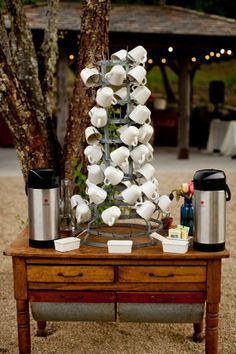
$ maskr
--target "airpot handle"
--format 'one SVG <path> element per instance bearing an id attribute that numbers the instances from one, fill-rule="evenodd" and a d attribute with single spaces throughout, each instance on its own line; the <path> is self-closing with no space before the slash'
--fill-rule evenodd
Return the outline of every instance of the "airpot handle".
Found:
<path id="1" fill-rule="evenodd" d="M 227 184 L 226 184 L 225 188 L 226 196 L 226 201 L 230 201 L 231 197 L 231 192 Z"/>

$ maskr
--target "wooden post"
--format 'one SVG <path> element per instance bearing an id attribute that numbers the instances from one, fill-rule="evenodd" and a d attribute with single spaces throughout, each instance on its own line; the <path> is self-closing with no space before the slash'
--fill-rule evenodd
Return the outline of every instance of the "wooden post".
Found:
<path id="1" fill-rule="evenodd" d="M 181 58 L 179 61 L 179 66 L 180 70 L 179 75 L 179 111 L 178 134 L 178 159 L 188 159 L 189 155 L 189 139 L 190 119 L 190 115 L 191 93 L 191 78 L 190 73 L 191 69 L 191 65 L 188 58 Z"/>

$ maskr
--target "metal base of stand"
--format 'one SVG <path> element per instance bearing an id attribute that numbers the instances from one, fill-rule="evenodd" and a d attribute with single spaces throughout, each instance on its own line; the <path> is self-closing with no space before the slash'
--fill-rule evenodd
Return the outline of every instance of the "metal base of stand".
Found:
<path id="1" fill-rule="evenodd" d="M 126 222 L 119 222 L 114 225 L 110 227 L 102 225 L 88 225 L 81 229 L 80 227 L 79 234 L 84 234 L 84 236 L 81 240 L 81 244 L 96 247 L 107 247 L 107 241 L 111 239 L 132 239 L 134 243 L 133 244 L 133 248 L 138 248 L 147 247 L 153 245 L 158 242 L 150 236 L 154 232 L 159 232 L 162 228 L 162 223 L 158 220 L 150 220 L 143 225 L 140 220 L 128 220 L 127 218 Z"/>

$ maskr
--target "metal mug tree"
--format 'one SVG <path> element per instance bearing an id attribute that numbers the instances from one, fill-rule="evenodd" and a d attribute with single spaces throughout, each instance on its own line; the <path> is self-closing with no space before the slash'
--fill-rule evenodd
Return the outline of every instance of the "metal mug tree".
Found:
<path id="1" fill-rule="evenodd" d="M 132 205 L 124 201 L 122 197 L 122 192 L 129 184 L 140 186 L 144 179 L 138 171 L 130 155 L 129 155 L 127 164 L 122 181 L 116 185 L 100 183 L 102 189 L 107 192 L 107 196 L 105 200 L 99 204 L 93 203 L 88 197 L 88 204 L 92 212 L 92 218 L 86 223 L 77 224 L 77 230 L 81 233 L 86 233 L 83 239 L 83 243 L 93 246 L 107 246 L 104 242 L 104 238 L 113 238 L 124 239 L 132 237 L 135 241 L 133 247 L 145 247 L 157 242 L 149 236 L 155 231 L 159 231 L 162 227 L 161 216 L 162 218 L 162 212 L 158 206 L 158 200 L 155 201 L 155 209 L 151 218 L 143 218 L 137 213 L 136 202 Z M 99 69 L 99 80 L 93 84 L 101 88 L 109 87 L 114 88 L 107 78 L 107 75 L 114 66 L 119 65 L 123 67 L 125 71 L 125 78 L 119 88 L 125 87 L 127 91 L 127 97 L 114 99 L 112 104 L 107 107 L 102 107 L 106 110 L 108 119 L 105 126 L 97 129 L 101 135 L 97 140 L 96 144 L 101 144 L 103 148 L 103 152 L 100 165 L 104 169 L 115 164 L 111 159 L 111 152 L 119 147 L 124 146 L 128 147 L 130 154 L 136 146 L 130 145 L 125 145 L 121 139 L 119 133 L 121 127 L 127 128 L 131 126 L 135 126 L 140 127 L 141 125 L 131 120 L 130 114 L 137 104 L 146 102 L 139 102 L 132 97 L 132 93 L 135 87 L 140 87 L 145 85 L 146 79 L 140 84 L 129 78 L 128 74 L 130 70 L 139 64 L 129 57 L 129 52 L 122 50 L 127 54 L 122 58 L 112 58 L 109 60 L 102 60 L 95 63 L 95 67 Z M 121 214 L 117 221 L 112 226 L 107 226 L 103 221 L 101 217 L 103 211 L 115 205 L 120 208 Z M 140 203 L 150 199 L 146 196 L 141 199 Z M 90 235 L 97 236 L 95 241 L 90 239 Z M 140 241 L 143 236 L 147 237 L 146 241 Z M 147 162 L 145 159 L 143 163 L 139 164 L 139 168 Z M 141 66 L 144 67 L 145 59 Z M 122 170 L 120 166 L 115 167 Z M 148 147 L 152 148 L 150 143 Z M 152 182 L 155 183 L 154 177 Z M 89 191 L 87 187 L 86 193 Z M 116 96 L 116 91 L 113 97 Z"/>

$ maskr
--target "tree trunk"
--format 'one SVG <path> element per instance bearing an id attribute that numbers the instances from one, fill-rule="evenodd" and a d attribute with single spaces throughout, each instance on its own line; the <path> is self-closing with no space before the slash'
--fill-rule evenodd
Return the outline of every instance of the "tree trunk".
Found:
<path id="1" fill-rule="evenodd" d="M 22 167 L 23 174 L 26 180 L 29 169 L 44 167 L 60 168 L 61 177 L 73 179 L 72 162 L 77 161 L 82 162 L 85 167 L 85 161 L 83 152 L 85 145 L 84 131 L 88 124 L 88 112 L 94 103 L 95 90 L 86 88 L 80 78 L 80 72 L 85 66 L 92 65 L 96 61 L 103 59 L 108 46 L 108 16 L 110 8 L 110 0 L 84 0 L 81 28 L 80 45 L 75 86 L 66 135 L 63 161 L 60 165 L 60 148 L 57 140 L 52 118 L 52 98 L 55 68 L 57 57 L 57 34 L 58 0 L 48 0 L 48 23 L 39 57 L 36 54 L 31 32 L 28 26 L 22 4 L 22 0 L 6 0 L 7 9 L 11 22 L 10 35 L 6 33 L 4 21 L 0 17 L 0 112 L 5 119 L 14 137 L 14 142 Z"/>
<path id="2" fill-rule="evenodd" d="M 60 151 L 58 148 L 57 140 L 53 128 L 51 110 L 50 106 L 45 98 L 50 97 L 53 90 L 52 83 L 52 79 L 55 71 L 57 38 L 57 23 L 56 19 L 58 10 L 56 8 L 58 0 L 51 0 L 49 3 L 49 30 L 44 41 L 44 45 L 48 44 L 47 48 L 52 47 L 47 53 L 47 70 L 45 70 L 44 81 L 47 85 L 43 95 L 39 78 L 38 69 L 38 63 L 31 32 L 28 26 L 22 6 L 22 0 L 7 0 L 6 3 L 11 21 L 11 28 L 9 36 L 6 34 L 4 21 L 0 21 L 0 31 L 3 35 L 0 45 L 0 98 L 1 102 L 0 109 L 14 137 L 15 146 L 21 163 L 23 174 L 26 180 L 28 174 L 28 170 L 32 168 L 47 167 L 59 168 Z"/>
<path id="3" fill-rule="evenodd" d="M 57 127 L 57 137 L 62 147 L 64 143 L 64 139 L 66 131 L 66 124 L 68 119 L 69 111 L 69 107 L 68 90 L 67 92 L 68 86 L 68 75 L 69 69 L 68 56 L 67 51 L 61 48 L 58 62 L 57 73 L 57 107 L 56 111 Z"/>
<path id="4" fill-rule="evenodd" d="M 102 0 L 98 1 L 94 0 L 85 0 L 83 6 L 83 11 L 81 27 L 81 31 L 79 45 L 79 52 L 77 64 L 77 69 L 74 92 L 67 128 L 64 147 L 64 166 L 65 178 L 73 180 L 73 172 L 72 165 L 74 161 L 86 165 L 84 154 L 83 152 L 86 144 L 84 132 L 89 123 L 88 113 L 94 103 L 95 94 L 95 90 L 90 88 L 86 88 L 80 77 L 80 73 L 83 68 L 89 66 L 93 66 L 95 61 L 101 60 L 103 59 L 108 47 L 108 30 L 110 3 L 110 0 Z"/>

